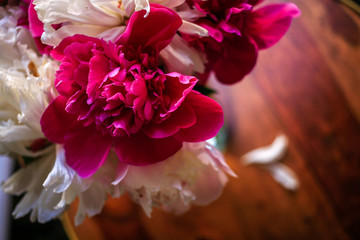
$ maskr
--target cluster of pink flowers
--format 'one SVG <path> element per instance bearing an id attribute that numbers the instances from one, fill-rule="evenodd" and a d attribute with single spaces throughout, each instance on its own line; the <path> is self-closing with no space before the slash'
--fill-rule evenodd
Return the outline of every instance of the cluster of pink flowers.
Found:
<path id="1" fill-rule="evenodd" d="M 45 190 L 52 189 L 61 200 L 56 206 L 56 213 L 76 196 L 80 197 L 100 181 L 106 191 L 115 197 L 114 188 L 136 194 L 130 186 L 135 186 L 131 180 L 136 172 L 139 179 L 147 175 L 137 169 L 167 169 L 155 164 L 180 164 L 185 161 L 189 172 L 188 159 L 201 162 L 204 170 L 216 176 L 221 187 L 225 184 L 223 173 L 233 174 L 223 161 L 220 154 L 204 142 L 216 136 L 223 124 L 223 112 L 221 106 L 213 99 L 195 90 L 196 85 L 204 85 L 212 71 L 221 83 L 230 84 L 238 82 L 254 68 L 259 50 L 267 48 L 278 42 L 288 29 L 293 18 L 299 15 L 299 9 L 293 4 L 275 4 L 259 7 L 261 0 L 170 0 L 160 1 L 143 0 L 103 1 L 81 0 L 32 0 L 19 3 L 27 11 L 17 15 L 17 28 L 27 28 L 37 47 L 38 57 L 45 56 L 51 61 L 57 63 L 52 86 L 43 91 L 49 103 L 42 108 L 41 117 L 33 121 L 40 125 L 41 132 L 30 139 L 30 145 L 39 140 L 39 134 L 49 142 L 40 146 L 41 151 L 56 143 L 54 170 L 45 173 L 43 178 Z M 168 184 L 181 193 L 182 205 L 187 204 L 196 198 L 201 199 L 194 189 L 191 195 L 173 182 Z M 110 165 L 116 167 L 109 182 L 99 177 Z M 192 174 L 178 173 L 180 180 L 198 186 Z M 8 180 L 2 187 L 9 192 L 16 192 L 17 185 Z M 29 59 L 30 76 L 41 77 L 38 70 L 34 68 Z M 156 202 L 152 187 L 147 190 L 148 202 Z M 0 149 L 8 149 L 2 153 L 11 153 L 8 147 L 0 137 Z M 82 190 L 71 190 L 74 182 L 83 186 Z M 6 6 L 3 11 L 11 12 L 17 6 Z M 147 186 L 145 182 L 135 185 L 142 189 Z M 66 185 L 57 182 L 56 178 L 65 179 Z M 199 151 L 207 156 L 205 161 L 200 155 Z M 0 119 L 3 123 L 9 119 Z M 162 203 L 169 208 L 169 203 Z M 219 191 L 215 191 L 216 198 Z M 162 188 L 169 190 L 168 186 Z"/>
<path id="2" fill-rule="evenodd" d="M 195 47 L 200 49 L 205 52 L 208 60 L 205 73 L 202 77 L 205 83 L 210 72 L 214 71 L 218 80 L 222 83 L 227 84 L 232 84 L 239 81 L 252 70 L 256 62 L 258 51 L 270 47 L 281 39 L 288 29 L 293 18 L 301 14 L 295 4 L 273 4 L 254 10 L 261 0 L 213 0 L 209 1 L 195 0 L 186 1 L 205 15 L 194 22 L 209 31 L 209 37 L 201 38 L 187 37 L 188 41 Z"/>

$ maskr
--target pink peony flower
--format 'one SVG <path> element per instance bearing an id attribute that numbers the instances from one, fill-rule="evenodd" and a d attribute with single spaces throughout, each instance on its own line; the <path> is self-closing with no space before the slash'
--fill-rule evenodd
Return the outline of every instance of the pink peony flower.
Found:
<path id="1" fill-rule="evenodd" d="M 44 28 L 44 24 L 39 20 L 36 10 L 34 8 L 33 0 L 31 0 L 30 4 L 29 5 L 28 11 L 29 29 L 34 39 L 38 49 L 40 53 L 45 54 L 49 54 L 53 47 L 42 43 L 41 40 L 41 36 L 44 31 L 43 26 Z"/>
<path id="2" fill-rule="evenodd" d="M 192 45 L 203 50 L 207 54 L 208 62 L 206 71 L 201 80 L 205 81 L 211 71 L 214 71 L 216 76 L 221 83 L 230 84 L 240 81 L 244 76 L 250 72 L 255 65 L 259 50 L 267 48 L 279 41 L 289 28 L 292 18 L 299 16 L 300 12 L 296 5 L 291 3 L 287 4 L 274 4 L 266 6 L 256 10 L 252 10 L 261 0 L 189 0 L 187 2 L 192 6 L 194 6 L 206 16 L 198 19 L 195 23 L 208 30 L 210 37 L 201 38 L 197 38 L 190 36 L 184 36 Z"/>
<path id="3" fill-rule="evenodd" d="M 22 26 L 23 27 L 28 28 L 33 38 L 35 43 L 38 50 L 41 54 L 49 54 L 53 47 L 42 43 L 41 40 L 41 36 L 44 31 L 43 26 L 44 28 L 44 24 L 39 20 L 36 10 L 34 8 L 33 0 L 22 0 L 22 4 L 20 6 L 26 13 L 25 15 L 18 20 L 18 26 Z"/>
<path id="4" fill-rule="evenodd" d="M 200 142 L 215 136 L 223 122 L 223 113 L 221 108 L 215 101 L 192 90 L 197 81 L 195 77 L 182 75 L 178 73 L 165 73 L 157 66 L 159 51 L 169 44 L 182 22 L 180 18 L 173 10 L 152 3 L 150 14 L 144 19 L 145 11 L 135 12 L 129 20 L 126 30 L 114 44 L 97 38 L 78 35 L 66 38 L 51 53 L 53 57 L 61 62 L 55 84 L 60 95 L 51 103 L 42 116 L 41 123 L 44 134 L 50 140 L 64 145 L 67 163 L 83 177 L 89 177 L 103 164 L 112 148 L 116 151 L 120 162 L 135 165 L 147 165 L 164 160 L 177 152 L 182 146 L 183 142 Z"/>

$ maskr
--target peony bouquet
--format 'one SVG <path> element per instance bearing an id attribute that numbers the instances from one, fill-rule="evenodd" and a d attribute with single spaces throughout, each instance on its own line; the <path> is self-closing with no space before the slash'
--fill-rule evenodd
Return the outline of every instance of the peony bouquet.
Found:
<path id="1" fill-rule="evenodd" d="M 179 214 L 187 210 L 192 204 L 204 205 L 214 200 L 220 195 L 229 175 L 235 176 L 224 160 L 223 156 L 211 142 L 223 125 L 223 108 L 207 94 L 215 91 L 206 84 L 211 75 L 224 84 L 233 84 L 238 82 L 254 68 L 259 50 L 267 48 L 278 42 L 288 29 L 293 18 L 299 15 L 299 9 L 292 3 L 262 5 L 261 0 L 125 0 L 121 1 L 97 0 L 25 0 L 19 1 L 0 1 L 0 154 L 20 163 L 21 168 L 2 184 L 2 188 L 7 194 L 24 195 L 12 213 L 16 219 L 29 213 L 32 221 L 46 222 L 61 215 L 76 198 L 80 199 L 75 221 L 78 225 L 87 217 L 100 213 L 107 197 L 119 197 L 126 192 L 150 215 L 154 206 Z"/>

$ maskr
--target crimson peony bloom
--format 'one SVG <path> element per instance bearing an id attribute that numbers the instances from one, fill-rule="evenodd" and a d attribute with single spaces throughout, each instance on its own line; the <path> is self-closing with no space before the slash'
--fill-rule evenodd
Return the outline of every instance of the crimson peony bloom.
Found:
<path id="1" fill-rule="evenodd" d="M 27 28 L 30 32 L 33 38 L 35 43 L 38 50 L 41 54 L 49 54 L 53 47 L 42 43 L 41 40 L 41 36 L 44 31 L 43 26 L 44 28 L 44 24 L 38 19 L 37 13 L 34 7 L 33 0 L 22 0 L 22 4 L 19 6 L 27 13 L 22 16 L 22 17 L 18 19 L 18 26 L 21 26 Z"/>
<path id="2" fill-rule="evenodd" d="M 201 38 L 190 36 L 183 36 L 194 46 L 200 49 L 206 53 L 208 60 L 205 73 L 202 77 L 202 81 L 205 82 L 210 72 L 214 71 L 216 76 L 219 81 L 225 84 L 231 84 L 239 81 L 252 70 L 256 62 L 258 51 L 270 47 L 281 39 L 288 29 L 293 18 L 299 16 L 300 12 L 296 5 L 291 3 L 285 4 L 273 4 L 254 10 L 254 6 L 258 4 L 262 0 L 187 0 L 188 4 L 193 7 L 204 13 L 205 17 L 199 18 L 195 23 L 207 29 L 209 33 L 209 37 Z"/>
<path id="3" fill-rule="evenodd" d="M 182 75 L 178 73 L 165 73 L 157 66 L 159 51 L 169 44 L 182 22 L 181 18 L 172 10 L 152 3 L 150 14 L 144 19 L 145 11 L 135 12 L 129 20 L 126 30 L 114 44 L 97 38 L 78 35 L 66 38 L 50 54 L 61 63 L 54 83 L 60 95 L 51 103 L 42 116 L 41 123 L 42 129 L 46 137 L 55 143 L 64 144 L 67 163 L 83 177 L 91 176 L 105 161 L 110 150 L 114 149 L 121 162 L 133 165 L 147 165 L 164 160 L 177 152 L 182 146 L 183 142 L 200 142 L 215 136 L 223 123 L 223 109 L 213 100 L 192 90 L 198 80 L 194 77 Z"/>

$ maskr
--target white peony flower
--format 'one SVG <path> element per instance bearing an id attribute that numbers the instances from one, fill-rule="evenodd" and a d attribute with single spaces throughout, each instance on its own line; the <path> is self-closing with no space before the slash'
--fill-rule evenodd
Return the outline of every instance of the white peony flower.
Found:
<path id="1" fill-rule="evenodd" d="M 0 21 L 0 49 L 4 50 L 0 56 L 0 154 L 9 153 L 32 157 L 42 156 L 46 150 L 35 152 L 28 148 L 35 139 L 44 138 L 41 130 L 40 123 L 40 119 L 42 114 L 54 95 L 53 83 L 58 64 L 46 56 L 38 57 L 34 42 L 28 30 L 24 28 L 16 26 L 17 20 L 21 15 L 21 9 L 17 8 L 6 9 L 0 7 L 0 14 L 2 18 Z"/>
<path id="2" fill-rule="evenodd" d="M 182 149 L 173 156 L 162 162 L 142 167 L 136 166 L 129 166 L 127 173 L 119 185 L 126 191 L 129 192 L 132 198 L 141 205 L 147 215 L 150 216 L 153 207 L 158 206 L 165 210 L 180 214 L 188 210 L 191 204 L 200 205 L 206 205 L 218 198 L 220 195 L 224 186 L 228 180 L 226 174 L 236 176 L 226 164 L 220 152 L 214 147 L 205 141 L 201 143 L 185 143 Z"/>
<path id="3" fill-rule="evenodd" d="M 55 159 L 55 151 L 51 151 L 50 153 L 39 158 L 18 171 L 14 174 L 1 185 L 4 192 L 17 195 L 27 192 L 15 208 L 13 214 L 15 218 L 23 217 L 31 211 L 30 219 L 33 221 L 37 220 L 40 222 L 45 222 L 50 220 L 59 214 L 62 210 L 54 210 L 53 207 L 60 198 L 60 194 L 50 194 L 44 190 L 42 183 L 46 178 L 52 167 L 53 163 L 53 159 Z"/>
<path id="4" fill-rule="evenodd" d="M 226 164 L 221 154 L 209 143 L 185 143 L 183 148 L 177 153 L 165 161 L 144 167 L 134 166 L 123 167 L 119 179 L 119 171 L 115 170 L 118 163 L 116 154 L 111 154 L 106 163 L 90 178 L 80 178 L 75 171 L 66 164 L 64 151 L 62 147 L 58 145 L 56 150 L 38 159 L 17 172 L 1 185 L 3 190 L 8 193 L 19 195 L 25 193 L 21 201 L 12 213 L 16 218 L 21 217 L 31 212 L 30 221 L 46 222 L 61 215 L 66 208 L 70 204 L 78 197 L 80 201 L 77 213 L 75 217 L 75 224 L 79 225 L 84 219 L 86 215 L 90 217 L 100 213 L 105 203 L 106 195 L 110 194 L 114 197 L 120 197 L 123 193 L 128 192 L 135 202 L 140 204 L 149 217 L 153 207 L 160 207 L 165 210 L 180 214 L 189 209 L 192 204 L 199 205 L 206 205 L 218 198 L 227 180 L 226 174 L 236 176 Z"/>
<path id="5" fill-rule="evenodd" d="M 37 151 L 31 147 L 38 139 L 43 139 L 40 123 L 40 119 L 46 107 L 55 95 L 53 84 L 58 64 L 46 56 L 39 56 L 29 31 L 16 25 L 17 20 L 22 13 L 19 8 L 0 8 L 0 49 L 2 53 L 0 57 L 0 153 L 20 158 L 25 157 L 32 158 L 31 162 L 19 170 L 3 183 L 2 187 L 5 192 L 16 195 L 25 194 L 12 213 L 17 218 L 30 213 L 31 221 L 45 222 L 57 217 L 77 198 L 79 198 L 79 207 L 75 219 L 75 224 L 80 224 L 86 216 L 90 217 L 101 212 L 108 193 L 117 198 L 127 191 L 142 207 L 149 217 L 153 207 L 157 206 L 179 214 L 187 210 L 191 204 L 204 205 L 216 199 L 220 194 L 227 180 L 226 174 L 236 176 L 226 164 L 221 154 L 208 143 L 185 143 L 180 151 L 165 161 L 144 167 L 132 166 L 120 163 L 115 153 L 110 153 L 107 161 L 91 178 L 81 178 L 66 162 L 64 150 L 61 145 L 48 144 Z M 121 9 L 111 1 L 101 0 L 47 1 L 35 0 L 39 9 L 39 14 L 49 27 L 57 23 L 65 23 L 54 36 L 61 38 L 78 29 L 87 29 L 92 21 L 101 22 L 100 30 L 101 34 L 109 33 L 115 29 L 110 27 L 117 21 L 123 21 L 126 14 L 126 5 Z M 197 71 L 201 68 L 201 56 L 185 45 L 180 37 L 174 37 L 174 43 L 164 53 L 164 62 L 173 56 L 179 57 L 179 63 Z M 134 5 L 146 7 L 147 1 L 135 0 Z M 181 1 L 158 1 L 163 4 L 183 3 Z M 131 5 L 131 0 L 122 3 Z M 169 64 L 169 69 L 177 66 Z"/>
<path id="6" fill-rule="evenodd" d="M 101 173 L 106 177 L 107 172 L 101 171 L 95 176 L 90 179 L 80 178 L 75 171 L 66 164 L 64 150 L 60 145 L 56 145 L 57 150 L 35 160 L 14 174 L 2 184 L 2 188 L 6 193 L 18 195 L 26 193 L 13 211 L 14 218 L 22 217 L 31 212 L 29 220 L 44 223 L 61 215 L 74 200 L 79 196 L 79 208 L 75 220 L 75 224 L 80 224 L 84 219 L 87 214 L 90 217 L 100 213 L 106 200 L 106 195 L 107 187 L 103 185 L 103 182 L 98 180 Z M 107 182 L 107 186 L 111 186 L 110 182 Z"/>
<path id="7" fill-rule="evenodd" d="M 33 3 L 38 14 L 39 19 L 44 23 L 44 32 L 41 38 L 43 43 L 53 46 L 57 46 L 63 38 L 77 34 L 82 34 L 93 37 L 100 36 L 108 40 L 115 39 L 124 31 L 124 27 L 126 14 L 123 9 L 118 8 L 119 2 L 115 1 L 79 0 L 34 0 Z M 62 24 L 56 31 L 52 26 L 58 24 Z"/>
<path id="8" fill-rule="evenodd" d="M 76 219 L 77 223 L 81 223 L 86 215 L 92 216 L 100 212 L 105 202 L 107 186 L 112 187 L 111 182 L 115 177 L 107 182 L 105 187 L 102 174 L 106 168 L 105 167 L 91 179 L 81 179 L 76 172 L 66 164 L 64 151 L 60 145 L 50 145 L 44 149 L 35 152 L 30 147 L 36 140 L 44 138 L 40 124 L 42 114 L 55 94 L 53 83 L 55 79 L 55 73 L 58 68 L 58 63 L 52 60 L 47 56 L 38 56 L 32 37 L 27 29 L 16 26 L 18 18 L 22 15 L 22 10 L 18 8 L 0 8 L 0 49 L 4 50 L 0 56 L 0 154 L 8 155 L 19 158 L 28 157 L 32 158 L 31 162 L 18 171 L 2 184 L 2 188 L 6 193 L 18 195 L 26 193 L 13 212 L 14 218 L 19 218 L 31 212 L 30 219 L 33 221 L 46 222 L 58 216 L 66 209 L 67 205 L 72 203 L 76 197 L 80 198 L 79 210 Z"/>
<path id="9" fill-rule="evenodd" d="M 121 1 L 101 0 L 34 0 L 34 4 L 39 18 L 44 24 L 44 32 L 41 37 L 42 42 L 52 46 L 56 46 L 65 38 L 77 34 L 81 34 L 93 37 L 102 38 L 106 40 L 114 41 L 124 32 L 127 19 L 132 15 L 134 11 L 146 10 L 148 15 L 150 9 L 149 3 L 156 3 L 177 10 L 179 15 L 183 18 L 183 23 L 179 30 L 180 32 L 193 35 L 207 36 L 209 31 L 191 22 L 203 15 L 201 13 L 188 7 L 184 0 L 125 0 Z M 195 71 L 200 73 L 204 71 L 205 58 L 202 53 L 189 46 L 178 35 L 174 40 L 167 48 L 160 52 L 160 56 L 167 67 L 169 71 L 175 71 L 188 75 Z M 56 30 L 53 26 L 57 26 Z M 176 63 L 173 62 L 176 58 Z"/>
<path id="10" fill-rule="evenodd" d="M 10 8 L 4 8 L 0 7 L 0 46 L 2 53 L 0 56 L 0 154 L 21 158 L 26 157 L 36 158 L 33 163 L 20 170 L 8 179 L 3 185 L 5 192 L 19 195 L 25 191 L 29 192 L 22 199 L 15 209 L 13 213 L 15 217 L 20 217 L 25 215 L 32 209 L 31 219 L 37 219 L 41 222 L 47 221 L 57 214 L 51 207 L 52 202 L 54 202 L 59 195 L 53 195 L 49 196 L 42 191 L 42 182 L 46 177 L 52 166 L 55 158 L 55 150 L 54 146 L 49 146 L 41 150 L 36 151 L 30 147 L 37 139 L 44 138 L 40 125 L 40 119 L 43 112 L 47 106 L 53 95 L 53 83 L 55 76 L 55 72 L 58 67 L 57 63 L 45 56 L 40 58 L 37 54 L 36 48 L 32 38 L 28 30 L 24 28 L 16 26 L 18 18 L 23 14 L 22 10 L 16 7 Z"/>
<path id="11" fill-rule="evenodd" d="M 63 150 L 58 146 L 57 152 L 54 144 L 35 152 L 30 146 L 38 139 L 44 138 L 41 130 L 40 119 L 47 106 L 55 95 L 53 85 L 58 64 L 46 56 L 38 57 L 34 42 L 28 30 L 17 26 L 17 20 L 23 13 L 21 9 L 16 7 L 8 9 L 0 7 L 0 48 L 3 52 L 0 56 L 0 154 L 13 156 L 18 158 L 29 157 L 33 160 L 14 174 L 6 181 L 1 186 L 6 193 L 18 195 L 26 193 L 12 213 L 17 219 L 31 212 L 30 219 L 33 221 L 46 222 L 62 213 L 67 205 L 82 193 L 88 194 L 90 188 L 95 188 L 85 179 L 80 179 L 75 172 L 65 163 Z M 95 210 L 83 206 L 89 206 L 89 201 L 81 201 L 85 202 L 81 206 L 83 210 L 79 213 L 81 222 L 81 216 L 94 214 L 101 212 L 102 204 Z"/>

